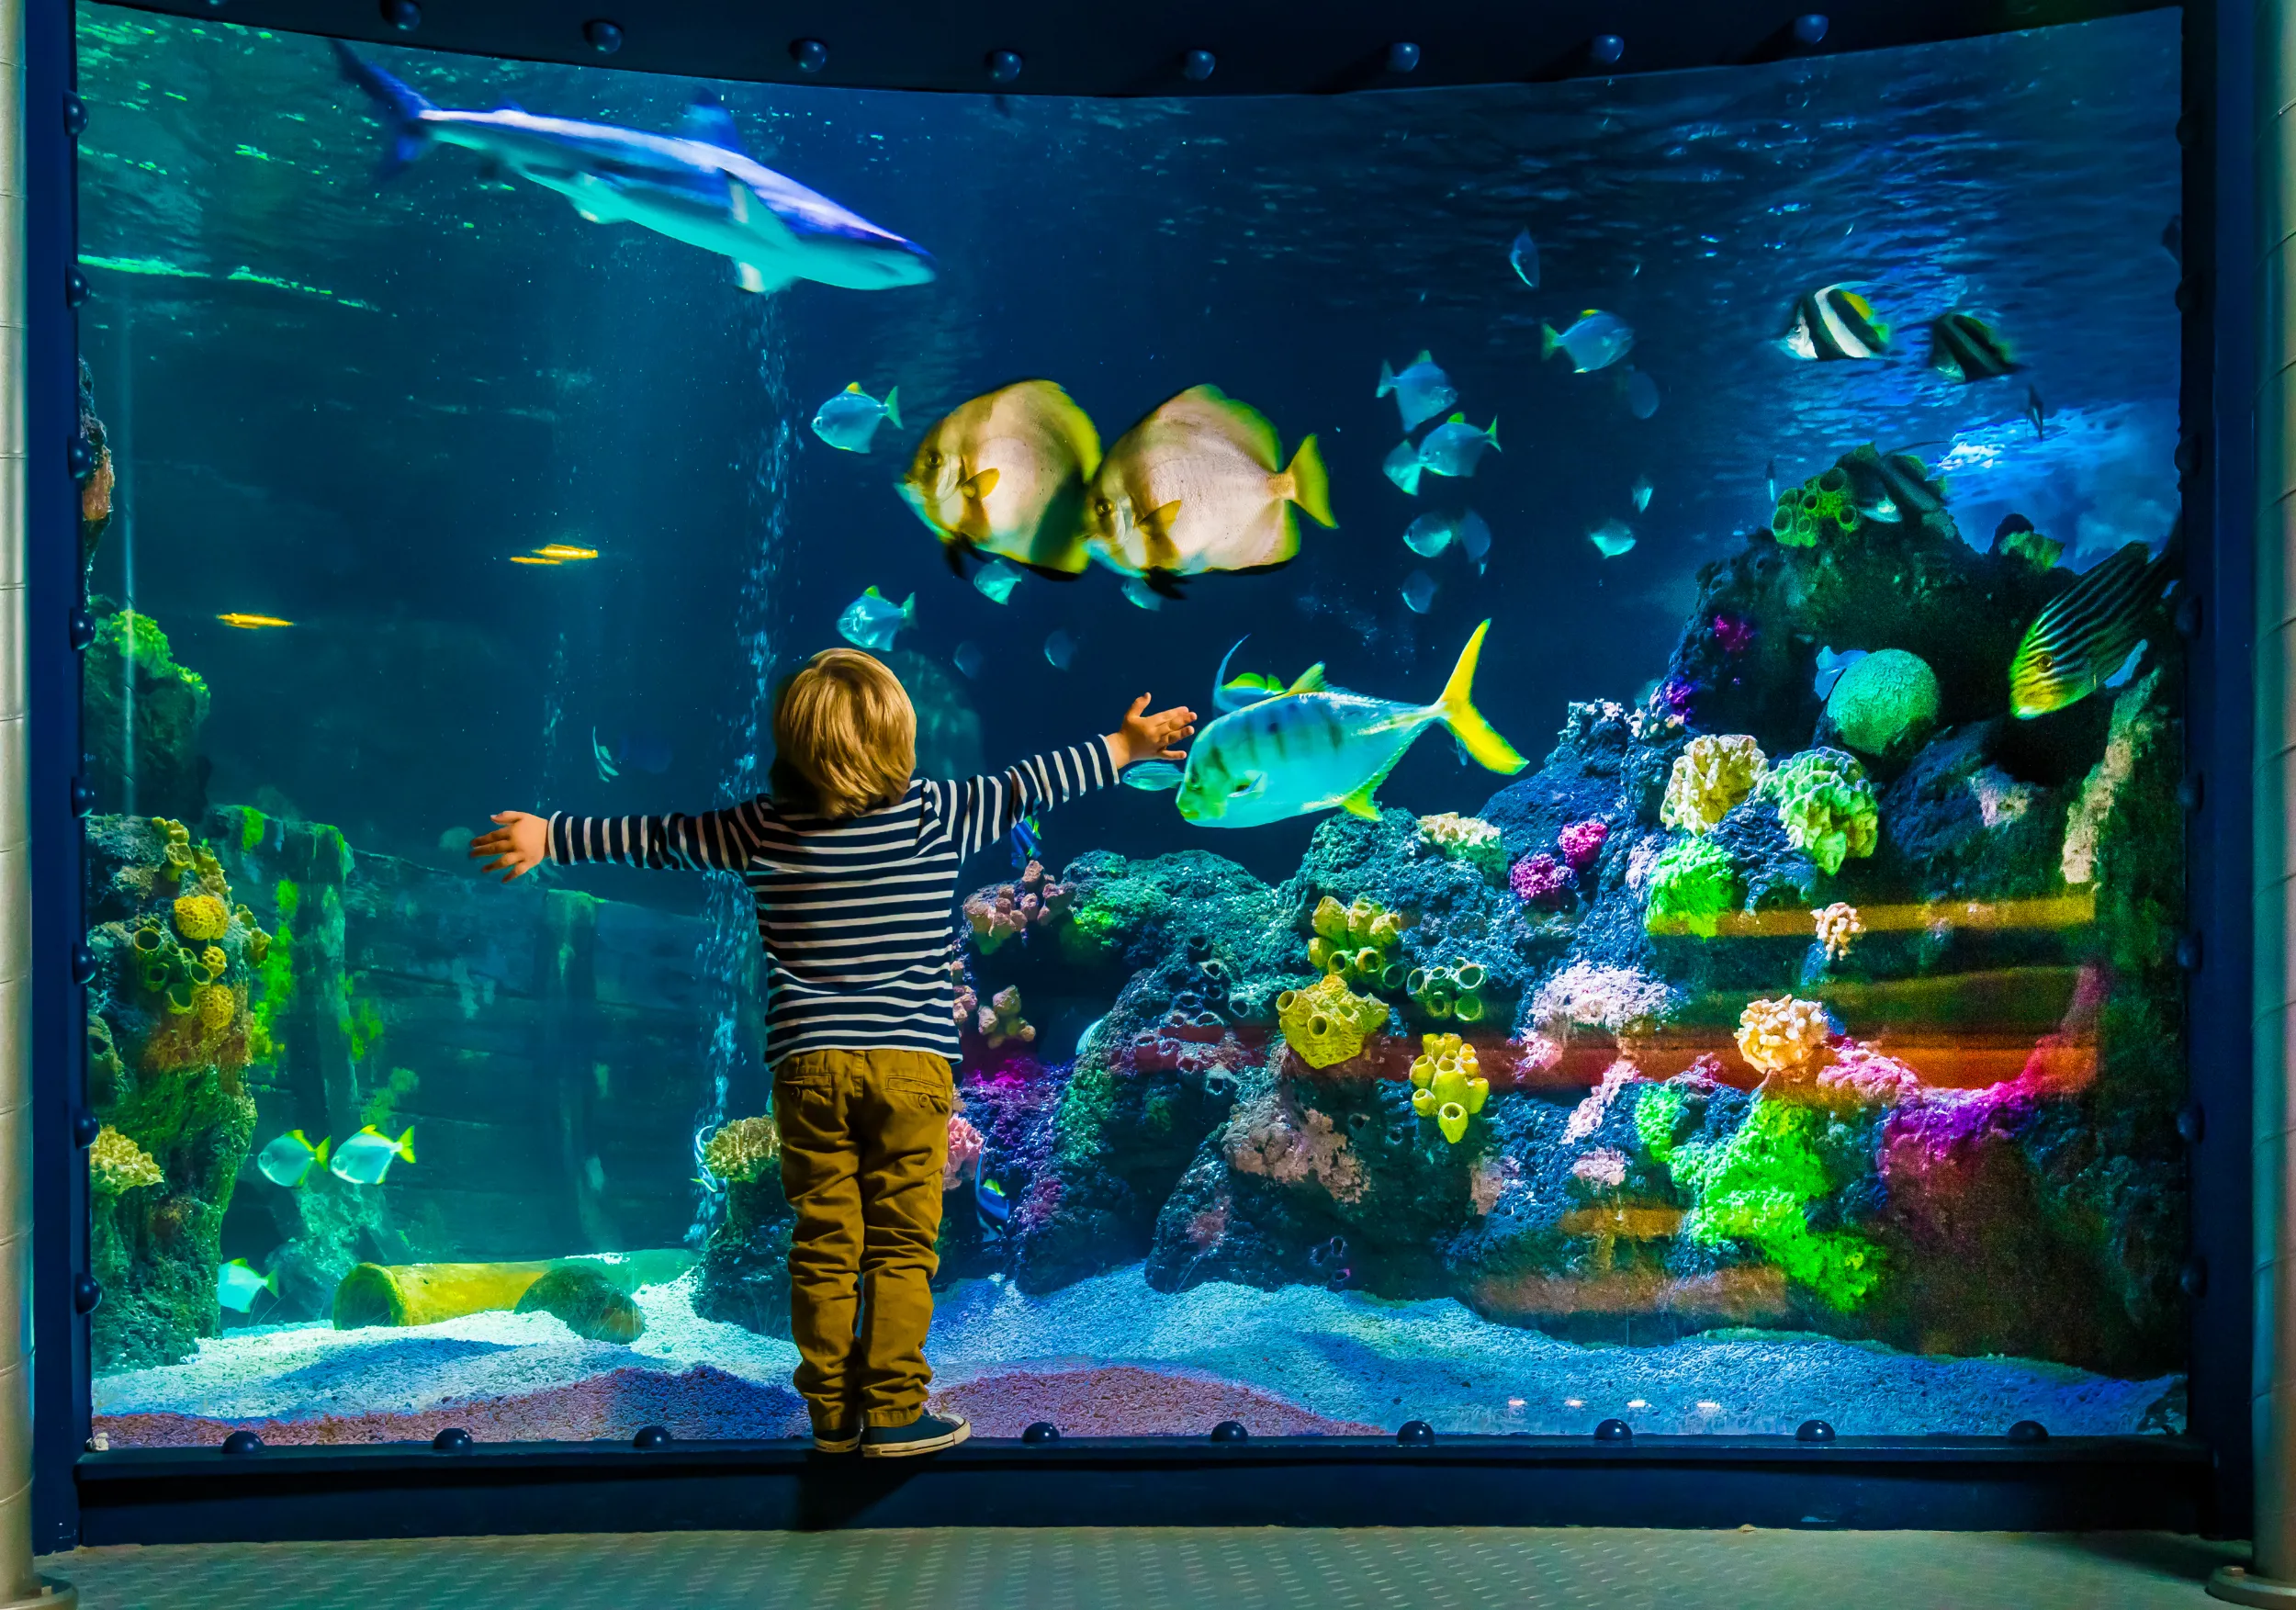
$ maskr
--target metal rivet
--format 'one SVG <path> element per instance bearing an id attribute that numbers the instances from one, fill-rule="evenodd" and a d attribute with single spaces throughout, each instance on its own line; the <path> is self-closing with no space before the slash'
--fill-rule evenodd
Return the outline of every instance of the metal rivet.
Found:
<path id="1" fill-rule="evenodd" d="M 1435 1442 L 1435 1434 L 1431 1424 L 1424 1420 L 1413 1420 L 1403 1424 L 1397 1432 L 1396 1440 L 1401 1447 L 1430 1447 Z"/>
<path id="2" fill-rule="evenodd" d="M 72 1121 L 72 1133 L 75 1148 L 84 1150 L 93 1145 L 101 1133 L 103 1126 L 100 1120 L 93 1113 L 84 1109 L 74 1112 Z"/>
<path id="3" fill-rule="evenodd" d="M 67 463 L 69 471 L 73 480 L 84 480 L 93 472 L 96 462 L 96 454 L 94 445 L 84 437 L 75 435 L 67 445 Z"/>
<path id="4" fill-rule="evenodd" d="M 84 817 L 94 811 L 96 802 L 96 793 L 92 784 L 84 777 L 74 777 L 70 785 L 69 797 L 72 813 L 75 817 Z"/>
<path id="5" fill-rule="evenodd" d="M 1212 76 L 1217 65 L 1216 56 L 1209 50 L 1194 49 L 1187 51 L 1182 59 L 1181 71 L 1184 77 L 1193 82 L 1203 82 Z"/>
<path id="6" fill-rule="evenodd" d="M 657 1424 L 649 1424 L 639 1429 L 631 1439 L 633 1447 L 642 1451 L 658 1449 L 670 1446 L 673 1440 L 671 1435 L 666 1428 Z"/>
<path id="7" fill-rule="evenodd" d="M 1820 1419 L 1810 1419 L 1800 1424 L 1795 1434 L 1797 1441 L 1806 1444 L 1830 1444 L 1836 1440 L 1837 1435 L 1835 1428 L 1827 1421 Z"/>
<path id="8" fill-rule="evenodd" d="M 2184 1265 L 2179 1273 L 2178 1285 L 2187 1297 L 2196 1300 L 2205 1297 L 2208 1288 L 2208 1267 L 2205 1259 L 2196 1256 Z"/>
<path id="9" fill-rule="evenodd" d="M 445 1453 L 467 1453 L 474 1445 L 475 1440 L 466 1429 L 459 1427 L 447 1427 L 441 1430 L 432 1440 L 433 1449 Z"/>
<path id="10" fill-rule="evenodd" d="M 1622 37 L 1613 34 L 1595 36 L 1589 45 L 1589 56 L 1594 63 L 1604 66 L 1615 65 L 1624 57 L 1625 42 Z"/>
<path id="11" fill-rule="evenodd" d="M 1040 1446 L 1058 1441 L 1061 1435 L 1057 1426 L 1051 1422 L 1038 1421 L 1030 1424 L 1023 1430 L 1021 1440 L 1028 1445 Z"/>
<path id="12" fill-rule="evenodd" d="M 2009 1440 L 2014 1443 L 2035 1444 L 2047 1441 L 2049 1435 L 2047 1429 L 2040 1422 L 2028 1419 L 2014 1423 L 2009 1429 L 2007 1435 Z"/>
<path id="13" fill-rule="evenodd" d="M 84 607 L 73 611 L 67 622 L 68 639 L 71 647 L 75 652 L 84 651 L 93 644 L 97 627 L 94 618 Z"/>
<path id="14" fill-rule="evenodd" d="M 94 1278 L 84 1272 L 73 1275 L 72 1289 L 73 1310 L 77 1314 L 85 1315 L 91 1313 L 102 1303 L 105 1289 Z"/>
<path id="15" fill-rule="evenodd" d="M 88 111 L 84 102 L 77 94 L 68 93 L 63 96 L 63 120 L 68 136 L 76 139 L 84 133 L 88 124 Z"/>
<path id="16" fill-rule="evenodd" d="M 65 298 L 67 306 L 75 309 L 84 305 L 91 292 L 90 284 L 83 271 L 76 265 L 67 270 L 65 284 Z"/>
<path id="17" fill-rule="evenodd" d="M 415 0 L 381 0 L 379 10 L 383 22 L 400 31 L 412 31 L 420 27 L 422 20 L 422 9 Z"/>
<path id="18" fill-rule="evenodd" d="M 985 64 L 992 81 L 1002 84 L 1014 82 L 1020 75 L 1024 65 L 1023 59 L 1019 52 L 1007 49 L 998 49 L 989 52 L 985 59 Z"/>
<path id="19" fill-rule="evenodd" d="M 624 41 L 624 30 L 618 24 L 610 20 L 600 18 L 584 23 L 583 33 L 585 39 L 594 50 L 602 54 L 611 54 L 619 51 Z"/>
<path id="20" fill-rule="evenodd" d="M 1406 73 L 1415 71 L 1422 59 L 1421 48 L 1414 42 L 1398 41 L 1389 44 L 1385 58 L 1387 69 L 1392 73 Z"/>
<path id="21" fill-rule="evenodd" d="M 1216 1424 L 1210 1434 L 1211 1441 L 1218 1444 L 1239 1443 L 1248 1440 L 1248 1430 L 1240 1421 L 1225 1420 Z"/>
<path id="22" fill-rule="evenodd" d="M 826 68 L 828 59 L 828 49 L 823 40 L 809 38 L 793 40 L 788 48 L 790 56 L 800 71 L 808 73 L 818 73 Z"/>
<path id="23" fill-rule="evenodd" d="M 1823 41 L 1829 30 L 1829 18 L 1824 14 L 1805 14 L 1796 17 L 1792 26 L 1793 38 L 1799 43 L 1806 46 L 1814 46 Z"/>
<path id="24" fill-rule="evenodd" d="M 260 1452 L 265 1447 L 262 1438 L 253 1431 L 240 1429 L 231 1433 L 222 1440 L 221 1450 L 225 1455 L 232 1457 L 247 1457 Z"/>
<path id="25" fill-rule="evenodd" d="M 1615 1418 L 1606 1418 L 1598 1424 L 1593 1434 L 1596 1440 L 1606 1442 L 1624 1442 L 1632 1440 L 1633 1433 L 1627 1422 Z"/>
<path id="26" fill-rule="evenodd" d="M 70 958 L 70 972 L 73 982 L 76 986 L 84 987 L 95 980 L 97 969 L 96 960 L 93 951 L 84 941 L 78 941 L 73 944 Z"/>

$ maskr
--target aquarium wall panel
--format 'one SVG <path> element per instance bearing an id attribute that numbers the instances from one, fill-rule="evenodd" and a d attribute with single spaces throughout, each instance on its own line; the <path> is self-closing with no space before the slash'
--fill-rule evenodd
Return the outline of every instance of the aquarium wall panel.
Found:
<path id="1" fill-rule="evenodd" d="M 1845 1434 L 2173 1432 L 2184 1424 L 2183 707 L 2176 446 L 2180 235 L 2176 14 L 1708 73 L 1295 99 L 1075 101 L 738 86 L 366 47 L 80 6 L 84 483 L 89 925 L 96 1429 L 113 1446 L 402 1439 L 794 1435 L 783 1198 L 751 899 L 724 874 L 580 864 L 497 884 L 467 854 L 493 812 L 698 813 L 765 789 L 774 685 L 824 646 L 879 653 L 917 708 L 919 775 L 961 778 L 1110 731 L 1136 694 L 1198 711 L 1190 758 L 1045 811 L 972 860 L 951 913 L 949 1010 L 961 1034 L 931 1342 L 936 1399 L 987 1434 L 1393 1434 L 1785 1431 L 1820 1418 Z"/>

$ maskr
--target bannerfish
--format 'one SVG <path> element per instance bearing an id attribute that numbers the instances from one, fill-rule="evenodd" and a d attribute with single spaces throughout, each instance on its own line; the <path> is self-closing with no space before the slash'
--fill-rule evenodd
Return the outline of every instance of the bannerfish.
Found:
<path id="1" fill-rule="evenodd" d="M 1558 333 L 1549 323 L 1541 323 L 1541 359 L 1551 357 L 1558 350 L 1567 355 L 1578 374 L 1598 371 L 1621 360 L 1633 349 L 1635 330 L 1616 315 L 1596 310 L 1587 310 L 1566 330 Z"/>
<path id="2" fill-rule="evenodd" d="M 1322 665 L 1312 666 L 1282 692 L 1218 716 L 1198 734 L 1183 768 L 1154 760 L 1135 768 L 1177 790 L 1176 805 L 1182 817 L 1199 827 L 1248 828 L 1334 808 L 1376 820 L 1375 791 L 1420 735 L 1436 723 L 1447 726 L 1469 755 L 1491 771 L 1514 774 L 1528 764 L 1471 704 L 1472 681 L 1489 621 L 1472 634 L 1438 701 L 1417 707 L 1344 691 L 1326 684 Z"/>
<path id="3" fill-rule="evenodd" d="M 278 1278 L 276 1272 L 267 1276 L 259 1274 L 242 1257 L 219 1266 L 217 1285 L 218 1302 L 223 1307 L 243 1314 L 251 1312 L 259 1294 L 267 1290 L 276 1298 L 278 1294 Z"/>
<path id="4" fill-rule="evenodd" d="M 2010 708 L 2016 717 L 2029 719 L 2065 709 L 2097 691 L 2119 671 L 2146 636 L 2153 613 L 2165 591 L 2172 554 L 2181 545 L 2174 535 L 2156 558 L 2143 542 L 2130 543 L 2086 573 L 2043 608 L 2025 634 L 2009 669 Z"/>
<path id="5" fill-rule="evenodd" d="M 1660 396 L 1655 380 L 1643 370 L 1629 368 L 1626 373 L 1624 390 L 1629 411 L 1636 419 L 1646 421 L 1653 417 L 1660 407 Z"/>
<path id="6" fill-rule="evenodd" d="M 888 420 L 897 430 L 902 424 L 897 407 L 897 387 L 890 388 L 882 401 L 866 395 L 856 381 L 823 403 L 811 422 L 811 429 L 828 445 L 842 450 L 863 454 L 870 452 L 872 441 L 880 422 Z"/>
<path id="7" fill-rule="evenodd" d="M 613 781 L 619 773 L 609 750 L 599 740 L 594 726 L 591 731 L 591 741 L 595 767 L 602 781 Z"/>
<path id="8" fill-rule="evenodd" d="M 1086 485 L 1103 462 L 1100 437 L 1092 421 L 1058 384 L 1031 378 L 968 400 L 927 429 L 897 490 L 940 543 L 951 566 L 961 573 L 967 556 L 998 556 L 1052 579 L 1073 579 L 1087 567 L 1084 508 Z"/>
<path id="9" fill-rule="evenodd" d="M 1417 445 L 1407 438 L 1391 450 L 1383 461 L 1383 471 L 1392 482 L 1407 494 L 1416 495 L 1424 470 Z"/>
<path id="10" fill-rule="evenodd" d="M 1453 414 L 1449 420 L 1428 433 L 1420 445 L 1419 456 L 1422 467 L 1439 475 L 1457 478 L 1471 476 L 1484 450 L 1499 450 L 1495 416 L 1488 426 L 1480 430 L 1468 424 L 1463 414 Z"/>
<path id="11" fill-rule="evenodd" d="M 1459 547 L 1480 574 L 1483 572 L 1491 543 L 1491 534 L 1487 524 L 1476 511 L 1469 509 L 1460 517 L 1457 528 L 1457 540 Z"/>
<path id="12" fill-rule="evenodd" d="M 302 1185 L 315 1165 L 323 1165 L 327 1162 L 331 1142 L 324 1138 L 315 1149 L 298 1128 L 276 1137 L 262 1150 L 257 1158 L 258 1170 L 274 1184 L 292 1189 Z"/>
<path id="13" fill-rule="evenodd" d="M 1819 700 L 1829 698 L 1835 684 L 1848 669 L 1865 657 L 1868 651 L 1858 649 L 1835 651 L 1829 645 L 1820 647 L 1816 657 L 1813 692 Z"/>
<path id="14" fill-rule="evenodd" d="M 1076 647 L 1075 638 L 1064 629 L 1056 628 L 1044 639 L 1043 653 L 1046 660 L 1055 668 L 1064 671 L 1070 669 Z"/>
<path id="15" fill-rule="evenodd" d="M 1852 502 L 1863 516 L 1886 524 L 1897 524 L 1909 515 L 1917 520 L 1944 509 L 1945 486 L 1942 478 L 1933 478 L 1921 460 L 1908 452 L 1870 456 L 1863 449 L 1841 460 Z"/>
<path id="16" fill-rule="evenodd" d="M 243 630 L 257 630 L 292 626 L 296 623 L 281 618 L 260 614 L 231 613 L 217 615 L 216 619 L 229 626 Z"/>
<path id="17" fill-rule="evenodd" d="M 1086 516 L 1093 556 L 1122 575 L 1143 576 L 1158 591 L 1174 597 L 1182 580 L 1210 571 L 1260 571 L 1288 564 L 1300 549 L 1295 506 L 1324 527 L 1334 526 L 1326 471 L 1313 435 L 1304 437 L 1285 467 L 1277 430 L 1260 411 L 1209 385 L 1199 385 L 1170 399 L 1132 427 L 1111 447 L 1086 491 Z"/>
<path id="18" fill-rule="evenodd" d="M 2006 343 L 1985 321 L 1969 313 L 1954 311 L 1935 320 L 1930 325 L 1930 366 L 1950 378 L 1969 383 L 2003 377 L 2020 368 Z"/>
<path id="19" fill-rule="evenodd" d="M 1423 350 L 1414 361 L 1399 374 L 1383 360 L 1376 397 L 1394 395 L 1406 433 L 1449 410 L 1459 399 L 1446 374 L 1433 361 L 1431 352 Z"/>
<path id="20" fill-rule="evenodd" d="M 993 602 L 1004 605 L 1028 573 L 1007 559 L 998 557 L 991 559 L 974 572 L 971 580 L 975 589 Z"/>
<path id="21" fill-rule="evenodd" d="M 1223 711 L 1233 711 L 1283 692 L 1287 686 L 1280 679 L 1262 673 L 1242 672 L 1232 678 L 1229 677 L 1229 667 L 1235 654 L 1249 637 L 1239 638 L 1223 658 L 1216 675 L 1212 696 L 1215 706 Z"/>
<path id="22" fill-rule="evenodd" d="M 898 631 L 916 625 L 915 593 L 897 607 L 883 597 L 873 584 L 848 606 L 838 618 L 838 628 L 841 636 L 856 647 L 882 650 L 892 649 Z"/>
<path id="23" fill-rule="evenodd" d="M 959 671 L 969 679 L 978 679 L 984 661 L 982 651 L 976 644 L 968 640 L 960 643 L 951 658 L 952 663 Z"/>
<path id="24" fill-rule="evenodd" d="M 411 1126 L 394 1142 L 369 1124 L 340 1146 L 329 1166 L 332 1173 L 351 1184 L 380 1185 L 393 1161 L 402 1158 L 411 1165 L 415 1162 Z"/>
<path id="25" fill-rule="evenodd" d="M 1407 576 L 1401 588 L 1401 594 L 1408 608 L 1414 614 L 1424 614 L 1428 612 L 1437 590 L 1437 584 L 1423 570 L 1415 569 Z"/>
<path id="26" fill-rule="evenodd" d="M 513 107 L 481 112 L 437 107 L 388 73 L 332 40 L 343 74 L 369 96 L 388 137 L 380 177 L 388 180 L 435 143 L 465 147 L 497 167 L 568 197 L 580 217 L 592 223 L 628 222 L 730 259 L 735 282 L 742 290 L 769 294 L 800 278 L 851 289 L 883 289 L 929 282 L 937 272 L 927 251 L 743 154 L 732 115 L 712 96 L 690 106 L 678 136 L 656 135 L 606 124 L 536 116 Z"/>
<path id="27" fill-rule="evenodd" d="M 1509 261 L 1517 276 L 1526 287 L 1536 289 L 1540 282 L 1540 265 L 1537 248 L 1528 229 L 1525 228 L 1517 234 L 1510 249 Z"/>
<path id="28" fill-rule="evenodd" d="M 1160 611 L 1164 597 L 1154 591 L 1143 578 L 1129 577 L 1123 580 L 1121 591 L 1125 598 L 1136 607 L 1152 612 Z"/>
<path id="29" fill-rule="evenodd" d="M 2037 440 L 2045 437 L 2045 425 L 2046 411 L 2043 400 L 2034 384 L 2029 382 L 2025 416 L 2034 428 Z"/>
<path id="30" fill-rule="evenodd" d="M 1888 352 L 1889 327 L 1861 295 L 1838 283 L 1802 295 L 1795 304 L 1789 325 L 1780 343 L 1792 356 L 1806 361 L 1874 359 Z"/>
<path id="31" fill-rule="evenodd" d="M 1614 558 L 1624 555 L 1635 546 L 1638 539 L 1632 529 L 1622 521 L 1613 518 L 1591 528 L 1588 534 L 1590 542 L 1604 558 Z"/>
<path id="32" fill-rule="evenodd" d="M 1653 484 L 1648 473 L 1638 473 L 1631 486 L 1630 496 L 1637 513 L 1646 512 L 1654 491 Z"/>

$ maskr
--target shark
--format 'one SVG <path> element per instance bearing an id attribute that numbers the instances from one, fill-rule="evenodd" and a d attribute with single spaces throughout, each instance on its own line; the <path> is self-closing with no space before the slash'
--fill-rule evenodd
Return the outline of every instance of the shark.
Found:
<path id="1" fill-rule="evenodd" d="M 688 108 L 679 135 L 658 135 L 612 125 L 539 116 L 510 105 L 488 112 L 441 107 L 339 41 L 331 41 L 343 75 L 370 97 L 388 136 L 380 177 L 388 181 L 436 143 L 469 149 L 497 168 L 566 197 L 582 219 L 598 224 L 627 222 L 730 259 L 735 283 L 745 291 L 770 295 L 800 279 L 852 289 L 885 289 L 930 282 L 937 275 L 928 251 L 744 154 L 731 113 L 706 95 Z"/>

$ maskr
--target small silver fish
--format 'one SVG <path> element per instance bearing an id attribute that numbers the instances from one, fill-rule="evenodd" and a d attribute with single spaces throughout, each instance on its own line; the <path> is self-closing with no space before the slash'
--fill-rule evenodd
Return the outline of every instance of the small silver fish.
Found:
<path id="1" fill-rule="evenodd" d="M 276 1298 L 278 1293 L 278 1279 L 276 1272 L 267 1276 L 258 1274 L 242 1257 L 219 1266 L 217 1285 L 218 1300 L 222 1307 L 242 1313 L 251 1312 L 259 1294 L 267 1290 Z"/>
<path id="2" fill-rule="evenodd" d="M 897 407 L 897 387 L 890 389 L 882 402 L 862 392 L 856 381 L 821 405 L 811 423 L 813 431 L 827 444 L 841 450 L 865 454 L 871 450 L 872 440 L 880 422 L 888 419 L 897 430 L 902 424 Z"/>
<path id="3" fill-rule="evenodd" d="M 1460 517 L 1457 528 L 1457 540 L 1459 547 L 1480 574 L 1483 572 L 1491 543 L 1491 535 L 1488 524 L 1476 511 L 1469 509 Z"/>
<path id="4" fill-rule="evenodd" d="M 841 636 L 856 647 L 882 651 L 893 648 L 897 632 L 916 625 L 915 596 L 913 592 L 900 606 L 891 603 L 872 584 L 841 614 L 837 625 Z"/>
<path id="5" fill-rule="evenodd" d="M 1066 630 L 1055 628 L 1045 639 L 1043 647 L 1044 657 L 1054 668 L 1064 671 L 1070 669 L 1075 649 L 1075 640 Z"/>
<path id="6" fill-rule="evenodd" d="M 952 662 L 957 670 L 969 679 L 978 679 L 984 661 L 982 651 L 976 644 L 968 640 L 960 644 L 952 655 Z"/>
<path id="7" fill-rule="evenodd" d="M 1430 352 L 1424 350 L 1400 374 L 1383 360 L 1376 397 L 1394 395 L 1406 433 L 1430 420 L 1438 417 L 1458 401 L 1458 394 L 1445 373 L 1435 362 Z"/>
<path id="8" fill-rule="evenodd" d="M 415 1160 L 411 1126 L 395 1142 L 379 1132 L 373 1125 L 368 1125 L 342 1144 L 330 1165 L 331 1172 L 346 1182 L 361 1185 L 380 1185 L 393 1161 L 401 1158 L 411 1165 Z"/>
<path id="9" fill-rule="evenodd" d="M 1427 434 L 1419 446 L 1419 461 L 1425 469 L 1446 477 L 1470 477 L 1485 449 L 1499 450 L 1495 416 L 1488 426 L 1479 430 L 1467 422 L 1463 414 L 1453 414 L 1449 420 Z"/>
<path id="10" fill-rule="evenodd" d="M 977 569 L 971 579 L 975 589 L 995 603 L 1005 604 L 1027 574 L 1021 568 L 1001 557 L 996 557 Z"/>
<path id="11" fill-rule="evenodd" d="M 1628 369 L 1625 385 L 1625 392 L 1630 412 L 1638 420 L 1649 420 L 1659 411 L 1660 395 L 1655 380 L 1647 373 L 1638 369 Z"/>
<path id="12" fill-rule="evenodd" d="M 1401 588 L 1401 595 L 1408 608 L 1414 614 L 1424 614 L 1428 612 L 1437 590 L 1437 584 L 1423 570 L 1413 570 L 1405 580 Z"/>
<path id="13" fill-rule="evenodd" d="M 1407 438 L 1388 454 L 1382 464 L 1383 471 L 1392 482 L 1407 494 L 1417 495 L 1424 470 L 1417 445 Z"/>
<path id="14" fill-rule="evenodd" d="M 322 1166 L 327 1162 L 331 1142 L 324 1138 L 314 1149 L 301 1130 L 298 1129 L 276 1137 L 263 1149 L 256 1159 L 259 1171 L 276 1185 L 291 1189 L 302 1186 L 315 1164 Z"/>
<path id="15" fill-rule="evenodd" d="M 1509 261 L 1517 276 L 1527 287 L 1536 289 L 1540 282 L 1540 262 L 1537 248 L 1528 229 L 1525 228 L 1517 234 L 1510 249 Z"/>
<path id="16" fill-rule="evenodd" d="M 1121 590 L 1126 599 L 1137 607 L 1149 612 L 1161 611 L 1164 599 L 1143 578 L 1127 577 L 1123 582 Z"/>
<path id="17" fill-rule="evenodd" d="M 1624 555 L 1635 546 L 1638 539 L 1632 530 L 1622 521 L 1614 518 L 1604 522 L 1591 529 L 1588 534 L 1591 542 L 1604 558 L 1613 558 Z"/>
<path id="18" fill-rule="evenodd" d="M 1431 512 L 1415 519 L 1402 535 L 1402 541 L 1412 552 L 1424 557 L 1435 557 L 1449 546 L 1458 535 L 1454 517 L 1446 514 Z"/>
<path id="19" fill-rule="evenodd" d="M 1647 510 L 1654 490 L 1654 486 L 1647 473 L 1638 473 L 1630 490 L 1630 495 L 1636 512 L 1639 513 Z"/>
<path id="20" fill-rule="evenodd" d="M 1564 332 L 1557 332 L 1550 324 L 1542 324 L 1542 359 L 1560 351 L 1570 358 L 1577 373 L 1595 372 L 1621 360 L 1632 350 L 1636 335 L 1631 326 L 1615 315 L 1597 310 L 1587 310 Z"/>

